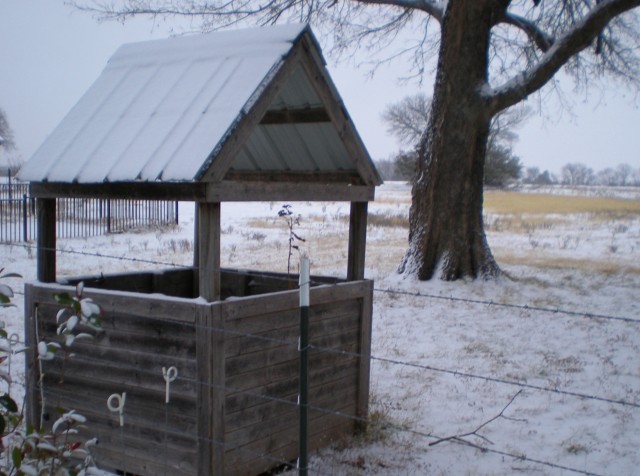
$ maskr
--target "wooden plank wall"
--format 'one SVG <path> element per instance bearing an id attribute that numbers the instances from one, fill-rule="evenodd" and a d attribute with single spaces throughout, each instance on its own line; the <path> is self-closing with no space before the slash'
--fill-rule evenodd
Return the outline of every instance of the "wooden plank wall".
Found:
<path id="1" fill-rule="evenodd" d="M 225 475 L 252 475 L 297 458 L 298 442 L 298 410 L 297 406 L 299 359 L 297 346 L 299 331 L 298 292 L 291 291 L 220 303 L 226 335 L 225 344 Z M 370 315 L 363 315 L 371 309 L 365 304 L 372 292 L 370 282 L 362 281 L 311 289 L 310 341 L 313 346 L 331 349 L 335 352 L 313 349 L 310 354 L 310 405 L 329 410 L 325 412 L 310 411 L 310 449 L 318 448 L 342 436 L 353 433 L 356 421 L 343 415 L 355 416 L 362 413 L 358 405 L 363 392 L 360 388 L 360 359 L 353 355 L 362 351 L 362 337 L 363 321 L 370 321 Z M 364 339 L 365 345 L 370 346 L 370 334 Z"/>
<path id="2" fill-rule="evenodd" d="M 88 432 L 84 438 L 98 437 L 100 442 L 95 451 L 98 464 L 104 468 L 142 475 L 160 474 L 187 475 L 197 474 L 198 433 L 195 304 L 187 302 L 167 301 L 136 295 L 126 296 L 104 292 L 88 293 L 104 310 L 103 329 L 94 340 L 74 342 L 73 351 L 76 355 L 63 364 L 61 358 L 43 363 L 44 378 L 45 426 L 51 425 L 58 417 L 59 412 L 73 409 L 87 418 Z M 53 300 L 53 293 L 62 291 L 72 293 L 74 288 L 65 287 L 58 289 L 49 286 L 42 288 L 31 287 L 28 291 L 27 307 L 32 313 L 27 322 L 32 327 L 28 332 L 33 343 L 36 331 L 41 340 L 56 335 L 55 317 L 59 307 Z M 118 414 L 108 411 L 107 400 L 111 394 L 127 393 L 124 411 L 124 426 L 120 427 Z M 179 378 L 171 384 L 170 403 L 165 405 L 165 384 L 161 368 L 171 366 L 178 368 Z M 30 423 L 39 421 L 40 391 L 31 387 L 31 407 Z M 34 376 L 35 354 L 27 356 Z"/>
<path id="3" fill-rule="evenodd" d="M 60 410 L 74 409 L 88 418 L 86 438 L 97 436 L 100 440 L 96 455 L 100 467 L 142 475 L 255 475 L 298 457 L 298 359 L 299 311 L 297 290 L 236 298 L 215 303 L 85 288 L 85 294 L 102 306 L 104 313 L 103 330 L 91 341 L 74 344 L 75 356 L 62 367 L 59 359 L 44 363 L 45 426 L 54 423 Z M 310 450 L 352 433 L 358 425 L 354 417 L 367 417 L 369 373 L 368 358 L 362 359 L 356 354 L 370 354 L 372 281 L 359 281 L 318 286 L 311 289 L 310 342 L 317 347 L 310 352 Z M 53 300 L 54 292 L 74 293 L 74 287 L 49 284 L 26 285 L 26 336 L 31 349 L 27 356 L 29 379 L 27 402 L 29 422 L 38 424 L 41 404 L 35 351 L 36 339 L 56 336 L 55 317 L 59 307 Z M 127 392 L 124 416 L 125 427 L 120 428 L 118 415 L 107 411 L 107 400 L 111 394 Z M 161 367 L 177 366 L 179 378 L 171 384 L 171 404 L 164 404 L 165 385 Z"/>

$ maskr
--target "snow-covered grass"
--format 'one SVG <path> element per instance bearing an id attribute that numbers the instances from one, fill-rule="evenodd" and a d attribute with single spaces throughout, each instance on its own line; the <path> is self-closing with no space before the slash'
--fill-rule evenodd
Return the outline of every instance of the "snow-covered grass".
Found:
<path id="1" fill-rule="evenodd" d="M 489 243 L 506 276 L 495 282 L 417 282 L 394 273 L 406 246 L 409 188 L 393 182 L 380 188 L 370 208 L 366 275 L 375 280 L 371 389 L 371 431 L 367 435 L 342 442 L 312 455 L 312 474 L 343 475 L 360 474 L 405 475 L 575 474 L 570 469 L 602 475 L 637 475 L 640 456 L 640 322 L 592 317 L 596 315 L 640 319 L 640 211 L 604 216 L 583 210 L 529 213 L 487 208 L 486 217 Z M 71 275 L 164 267 L 156 263 L 190 265 L 193 251 L 193 204 L 181 204 L 181 226 L 165 230 L 59 241 L 58 275 Z M 223 204 L 222 262 L 224 266 L 286 272 L 288 248 L 286 223 L 276 215 L 282 203 Z M 292 211 L 302 217 L 296 232 L 304 238 L 314 273 L 342 276 L 346 273 L 349 204 L 292 203 Z M 23 274 L 25 280 L 35 279 L 35 250 L 24 245 L 2 245 L 0 251 L 5 270 Z M 437 439 L 472 432 L 507 407 L 504 413 L 465 440 L 492 450 L 487 452 L 448 440 L 429 447 Z M 22 304 L 18 298 L 16 308 L 3 311 L 11 332 L 22 334 Z M 14 394 L 24 382 L 23 366 L 13 358 Z M 13 279 L 10 283 L 19 290 L 23 282 Z"/>

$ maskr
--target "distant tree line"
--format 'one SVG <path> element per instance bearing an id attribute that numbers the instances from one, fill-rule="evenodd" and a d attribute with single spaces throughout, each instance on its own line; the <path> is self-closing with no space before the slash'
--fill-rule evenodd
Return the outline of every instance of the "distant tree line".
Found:
<path id="1" fill-rule="evenodd" d="M 603 186 L 629 186 L 640 187 L 640 167 L 634 169 L 630 164 L 620 164 L 615 167 L 608 167 L 596 172 L 591 168 L 579 162 L 568 163 L 562 167 L 559 176 L 546 170 L 541 171 L 539 167 L 523 167 L 519 162 L 504 160 L 499 158 L 493 163 L 488 161 L 485 167 L 485 174 L 491 174 L 496 179 L 485 179 L 485 185 L 499 187 L 517 183 L 537 185 L 557 185 L 580 186 L 596 185 Z M 402 151 L 391 158 L 376 161 L 376 165 L 384 180 L 399 181 L 411 181 L 413 176 L 415 157 L 411 152 Z"/>
<path id="2" fill-rule="evenodd" d="M 524 171 L 521 181 L 528 184 L 558 184 L 574 186 L 585 185 L 618 186 L 640 186 L 640 167 L 635 169 L 630 164 L 620 164 L 615 167 L 608 167 L 602 170 L 596 172 L 591 168 L 579 162 L 565 164 L 562 168 L 559 177 L 546 171 L 542 172 L 536 167 L 527 167 Z"/>
<path id="3" fill-rule="evenodd" d="M 558 177 L 546 170 L 542 171 L 537 167 L 524 167 L 513 151 L 512 145 L 517 139 L 517 134 L 513 131 L 522 124 L 530 112 L 525 108 L 507 109 L 507 110 L 497 115 L 491 123 L 484 170 L 484 186 L 501 187 L 516 183 L 543 185 L 563 184 L 568 185 L 640 186 L 640 168 L 635 169 L 627 164 L 621 164 L 616 167 L 609 167 L 598 172 L 579 162 L 564 164 Z M 384 180 L 413 181 L 418 157 L 417 145 L 428 124 L 432 100 L 423 94 L 410 95 L 396 103 L 388 105 L 381 118 L 387 125 L 388 132 L 410 148 L 401 150 L 390 158 L 375 162 Z"/>

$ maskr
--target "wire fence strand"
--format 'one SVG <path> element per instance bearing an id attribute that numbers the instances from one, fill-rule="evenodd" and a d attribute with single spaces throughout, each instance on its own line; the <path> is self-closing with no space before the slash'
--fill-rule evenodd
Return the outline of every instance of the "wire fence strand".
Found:
<path id="1" fill-rule="evenodd" d="M 447 374 L 457 377 L 481 380 L 528 390 L 558 394 L 565 396 L 597 401 L 609 404 L 635 408 L 640 408 L 640 404 L 630 401 L 520 382 L 499 377 L 482 375 L 456 369 L 450 369 L 374 355 L 369 355 L 332 348 L 328 348 L 311 344 L 310 349 L 320 352 L 336 354 L 422 370 Z M 392 289 L 374 288 L 374 292 L 394 295 L 468 303 L 473 305 L 492 306 L 573 317 L 638 324 L 640 319 L 578 311 L 522 305 L 448 296 L 443 296 Z M 599 474 L 523 455 L 491 448 L 465 440 L 453 439 L 452 442 L 473 448 L 484 452 L 578 474 L 593 475 Z M 220 332 L 225 334 L 250 338 L 288 346 L 297 346 L 297 340 L 282 339 L 256 334 L 247 333 L 221 328 L 203 326 L 197 323 L 192 325 L 198 331 Z M 56 249 L 56 252 L 142 263 L 183 268 L 194 268 L 187 265 L 137 258 L 63 249 Z M 242 389 L 216 386 L 216 389 L 226 392 L 238 392 L 252 397 L 287 405 L 296 406 L 297 402 Z M 396 431 L 435 440 L 443 438 L 434 434 L 387 422 L 384 424 Z M 347 414 L 328 408 L 310 405 L 314 410 L 350 419 L 357 423 L 374 424 L 369 419 Z M 272 455 L 258 452 L 255 456 L 280 464 L 291 466 L 291 462 L 282 460 Z M 190 383 L 200 385 L 212 385 L 208 383 L 183 377 L 178 377 Z M 138 371 L 139 367 L 124 364 L 122 370 Z M 226 445 L 225 443 L 213 440 L 205 440 L 210 443 Z M 314 281 L 315 285 L 326 285 L 326 282 Z M 243 273 L 242 271 L 225 270 L 223 271 Z M 183 321 L 176 322 L 184 325 Z"/>

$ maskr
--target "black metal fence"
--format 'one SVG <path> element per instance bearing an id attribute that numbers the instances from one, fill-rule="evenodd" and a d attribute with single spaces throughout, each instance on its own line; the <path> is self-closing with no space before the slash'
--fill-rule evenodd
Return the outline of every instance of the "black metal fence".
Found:
<path id="1" fill-rule="evenodd" d="M 57 237 L 62 238 L 87 237 L 113 233 L 119 233 L 136 229 L 161 227 L 178 224 L 178 202 L 168 201 L 61 198 L 57 200 Z M 35 199 L 29 196 L 29 185 L 24 183 L 0 183 L 0 242 L 4 243 L 36 240 L 36 224 Z"/>

